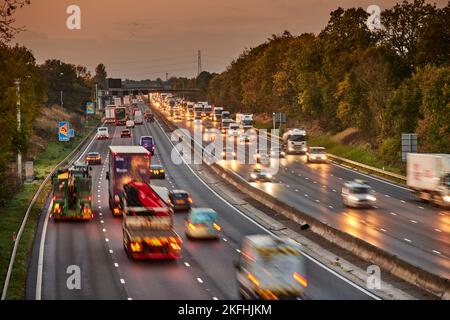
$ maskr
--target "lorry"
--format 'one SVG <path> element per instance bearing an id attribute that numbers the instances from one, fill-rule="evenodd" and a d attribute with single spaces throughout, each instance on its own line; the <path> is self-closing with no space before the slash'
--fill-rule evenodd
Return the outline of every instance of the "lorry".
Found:
<path id="1" fill-rule="evenodd" d="M 450 207 L 450 154 L 409 153 L 407 153 L 407 186 L 412 189 L 414 194 L 421 200 L 431 202 L 444 207 Z"/>
<path id="2" fill-rule="evenodd" d="M 206 119 L 211 119 L 212 110 L 212 106 L 210 105 L 205 105 L 203 109 L 203 114 Z"/>
<path id="3" fill-rule="evenodd" d="M 128 118 L 127 115 L 127 107 L 123 106 L 120 106 L 115 108 L 115 125 L 118 126 L 125 126 Z"/>
<path id="4" fill-rule="evenodd" d="M 115 110 L 116 106 L 114 105 L 107 105 L 105 109 L 105 122 L 110 124 L 114 124 L 115 122 Z"/>
<path id="5" fill-rule="evenodd" d="M 142 111 L 138 109 L 134 111 L 134 117 L 133 115 L 134 121 L 134 123 L 137 125 L 143 124 L 143 118 Z"/>
<path id="6" fill-rule="evenodd" d="M 245 113 L 237 113 L 236 116 L 236 121 L 239 125 L 240 128 L 242 132 L 245 132 L 252 129 L 253 127 L 253 114 Z"/>
<path id="7" fill-rule="evenodd" d="M 194 119 L 202 119 L 203 108 L 204 108 L 202 104 L 195 104 L 194 107 Z"/>
<path id="8" fill-rule="evenodd" d="M 305 154 L 307 151 L 307 138 L 305 129 L 301 129 L 295 128 L 297 129 L 290 129 L 283 134 L 282 139 L 282 145 L 283 151 L 287 154 Z"/>
<path id="9" fill-rule="evenodd" d="M 129 95 L 125 95 L 124 97 L 123 95 L 123 105 L 128 105 L 126 106 L 130 105 L 130 97 Z"/>
<path id="10" fill-rule="evenodd" d="M 173 209 L 168 205 L 169 195 L 168 188 L 152 186 L 148 183 L 132 181 L 124 185 L 124 191 L 122 199 L 123 207 L 123 220 L 122 224 L 123 238 L 123 246 L 125 251 L 130 259 L 179 259 L 181 251 L 182 241 L 181 237 L 175 232 L 173 224 Z"/>
<path id="11" fill-rule="evenodd" d="M 222 118 L 222 114 L 223 108 L 221 107 L 214 107 L 213 110 L 212 117 L 212 121 L 215 122 L 220 122 Z"/>
<path id="12" fill-rule="evenodd" d="M 53 201 L 51 215 L 55 221 L 64 220 L 89 220 L 93 219 L 92 190 L 92 178 L 89 172 L 91 167 L 86 164 L 77 162 L 73 165 L 59 170 L 52 176 L 53 195 L 52 199 Z"/>
<path id="13" fill-rule="evenodd" d="M 150 152 L 141 146 L 109 146 L 109 159 L 108 170 L 106 173 L 106 178 L 108 182 L 109 207 L 113 216 L 116 217 L 123 215 L 123 208 L 121 202 L 121 198 L 124 191 L 123 186 L 130 181 L 137 181 L 150 182 Z"/>

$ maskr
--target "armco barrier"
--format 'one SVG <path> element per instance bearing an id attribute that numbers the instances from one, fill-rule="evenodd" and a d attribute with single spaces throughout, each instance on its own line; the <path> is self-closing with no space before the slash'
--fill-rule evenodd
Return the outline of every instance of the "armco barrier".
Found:
<path id="1" fill-rule="evenodd" d="M 402 260 L 396 256 L 368 243 L 363 240 L 329 226 L 297 209 L 286 204 L 275 198 L 267 193 L 252 186 L 234 172 L 217 164 L 213 164 L 208 166 L 219 176 L 236 187 L 241 191 L 267 207 L 277 212 L 282 214 L 289 219 L 300 224 L 308 224 L 313 232 L 334 244 L 352 253 L 366 261 L 375 264 L 397 277 L 411 284 L 416 285 L 430 292 L 440 298 L 445 300 L 450 299 L 450 281 L 420 268 Z M 153 108 L 169 129 L 173 131 L 178 128 L 173 123 L 169 122 L 161 112 L 155 108 Z"/>
<path id="2" fill-rule="evenodd" d="M 5 300 L 6 298 L 8 288 L 10 279 L 14 265 L 16 255 L 18 247 L 19 246 L 22 234 L 27 222 L 29 214 L 31 211 L 40 194 L 51 177 L 58 168 L 62 165 L 66 164 L 69 159 L 78 151 L 83 147 L 85 142 L 89 139 L 95 131 L 97 127 L 94 127 L 90 133 L 85 137 L 80 142 L 75 149 L 70 152 L 61 162 L 57 164 L 47 176 L 41 184 L 32 199 L 28 207 L 16 237 L 10 259 L 6 276 L 1 296 L 1 300 Z"/>

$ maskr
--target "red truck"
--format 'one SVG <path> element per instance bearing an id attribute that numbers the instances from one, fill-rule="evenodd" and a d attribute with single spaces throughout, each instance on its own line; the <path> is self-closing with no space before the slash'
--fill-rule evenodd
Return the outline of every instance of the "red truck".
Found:
<path id="1" fill-rule="evenodd" d="M 167 205 L 168 193 L 167 188 L 151 186 L 147 183 L 134 181 L 124 185 L 124 193 L 122 199 L 124 212 L 123 219 L 123 244 L 125 251 L 130 259 L 179 259 L 182 245 L 182 239 L 175 231 L 173 227 L 173 210 Z"/>
<path id="2" fill-rule="evenodd" d="M 129 182 L 134 181 L 150 182 L 150 152 L 141 146 L 109 146 L 109 169 L 106 174 L 106 178 L 108 181 L 109 205 L 113 216 L 122 216 L 123 212 L 123 208 L 121 200 L 124 191 L 123 186 Z"/>

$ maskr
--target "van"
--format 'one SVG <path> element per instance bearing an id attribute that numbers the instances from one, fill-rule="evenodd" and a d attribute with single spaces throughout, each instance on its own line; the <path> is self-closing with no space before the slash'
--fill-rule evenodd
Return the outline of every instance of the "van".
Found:
<path id="1" fill-rule="evenodd" d="M 140 139 L 139 145 L 142 146 L 152 154 L 150 155 L 154 155 L 155 146 L 154 144 L 154 140 L 152 136 L 141 136 Z"/>
<path id="2" fill-rule="evenodd" d="M 107 127 L 99 127 L 97 130 L 97 136 L 96 134 L 97 139 L 109 139 L 109 132 Z"/>

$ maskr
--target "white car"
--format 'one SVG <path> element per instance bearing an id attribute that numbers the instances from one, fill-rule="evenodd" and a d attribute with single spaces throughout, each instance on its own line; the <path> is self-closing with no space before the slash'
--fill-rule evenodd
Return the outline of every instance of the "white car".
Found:
<path id="1" fill-rule="evenodd" d="M 230 124 L 227 131 L 228 136 L 236 137 L 238 136 L 240 132 L 239 125 L 236 123 L 230 123 Z"/>
<path id="2" fill-rule="evenodd" d="M 376 204 L 376 200 L 375 191 L 364 181 L 357 179 L 356 180 L 345 183 L 342 189 L 341 195 L 344 205 L 348 207 L 374 207 Z"/>
<path id="3" fill-rule="evenodd" d="M 324 147 L 309 147 L 306 154 L 307 158 L 307 162 L 319 162 L 326 163 L 328 158 L 327 155 L 326 151 Z"/>
<path id="4" fill-rule="evenodd" d="M 107 127 L 99 127 L 97 130 L 97 136 L 96 134 L 97 139 L 109 139 L 109 132 Z"/>
<path id="5" fill-rule="evenodd" d="M 135 124 L 136 123 L 132 120 L 127 120 L 126 125 L 127 128 L 134 128 Z"/>

